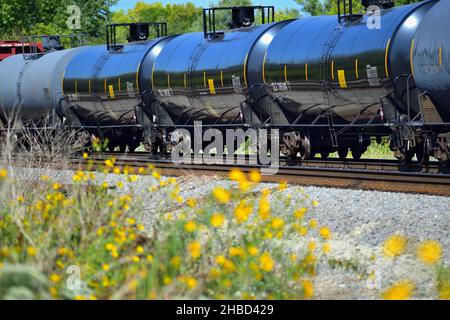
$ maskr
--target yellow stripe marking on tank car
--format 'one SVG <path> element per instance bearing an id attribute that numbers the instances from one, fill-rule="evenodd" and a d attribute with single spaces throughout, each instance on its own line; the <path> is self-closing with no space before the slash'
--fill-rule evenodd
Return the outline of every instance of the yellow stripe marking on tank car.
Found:
<path id="1" fill-rule="evenodd" d="M 139 64 L 136 74 L 136 85 L 137 91 L 140 91 L 139 76 L 139 75 L 141 64 Z"/>
<path id="2" fill-rule="evenodd" d="M 114 85 L 113 87 L 113 85 L 109 85 L 109 92 L 111 99 L 115 99 Z"/>
<path id="3" fill-rule="evenodd" d="M 284 69 L 284 75 L 285 81 L 287 84 L 288 80 L 287 65 L 286 66 L 285 64 Z"/>
<path id="4" fill-rule="evenodd" d="M 156 62 L 153 64 L 151 77 L 151 81 L 152 91 L 154 88 L 154 74 L 156 63 Z"/>
<path id="5" fill-rule="evenodd" d="M 88 81 L 88 86 L 89 94 L 93 93 L 92 92 L 92 83 L 90 78 Z"/>
<path id="6" fill-rule="evenodd" d="M 244 80 L 245 86 L 248 86 L 247 77 L 247 70 L 248 56 L 249 56 L 247 53 L 245 58 L 244 65 Z M 264 78 L 264 75 L 263 76 Z"/>
<path id="7" fill-rule="evenodd" d="M 334 67 L 334 61 L 332 61 L 331 64 L 331 79 L 334 80 L 335 80 Z"/>
<path id="8" fill-rule="evenodd" d="M 104 92 L 107 93 L 107 80 L 105 77 L 104 84 Z"/>
<path id="9" fill-rule="evenodd" d="M 385 71 L 386 77 L 389 77 L 388 60 L 389 56 L 389 52 L 391 40 L 389 37 L 386 47 L 385 52 Z"/>
<path id="10" fill-rule="evenodd" d="M 208 82 L 211 95 L 215 95 L 216 93 L 214 81 L 214 79 L 208 79 Z"/>
<path id="11" fill-rule="evenodd" d="M 438 58 L 439 66 L 442 66 L 442 47 L 443 46 L 439 47 L 438 52 Z"/>
<path id="12" fill-rule="evenodd" d="M 64 96 L 64 83 L 65 75 L 66 71 L 64 70 L 61 80 L 62 95 Z"/>
<path id="13" fill-rule="evenodd" d="M 171 89 L 170 76 L 170 74 L 167 74 L 167 85 L 169 89 Z"/>
<path id="14" fill-rule="evenodd" d="M 359 79 L 358 62 L 358 59 L 355 59 L 355 73 L 356 79 Z"/>
<path id="15" fill-rule="evenodd" d="M 221 86 L 224 87 L 224 74 L 222 69 L 221 72 Z"/>
<path id="16" fill-rule="evenodd" d="M 187 89 L 187 75 L 188 74 L 184 73 L 184 88 Z"/>
<path id="17" fill-rule="evenodd" d="M 308 81 L 309 81 L 308 70 L 308 63 L 306 63 L 305 66 L 305 80 Z"/>
<path id="18" fill-rule="evenodd" d="M 338 76 L 340 88 L 347 88 L 347 86 L 345 74 L 345 70 L 338 70 Z"/>
<path id="19" fill-rule="evenodd" d="M 413 38 L 411 43 L 410 54 L 410 61 L 411 73 L 414 78 L 414 73 L 413 56 L 415 41 L 415 39 Z"/>
<path id="20" fill-rule="evenodd" d="M 206 75 L 206 71 L 204 71 L 203 75 L 204 85 L 205 89 L 207 86 Z"/>
<path id="21" fill-rule="evenodd" d="M 266 83 L 266 65 L 267 55 L 267 51 L 264 56 L 263 65 L 262 74 L 263 78 L 263 82 Z"/>

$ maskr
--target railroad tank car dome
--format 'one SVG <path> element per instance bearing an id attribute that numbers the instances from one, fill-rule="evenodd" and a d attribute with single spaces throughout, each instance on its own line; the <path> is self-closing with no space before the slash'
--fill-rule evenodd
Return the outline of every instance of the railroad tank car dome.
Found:
<path id="1" fill-rule="evenodd" d="M 447 25 L 450 20 L 450 0 L 441 0 L 427 13 L 420 25 L 414 37 L 415 41 L 415 45 L 413 49 L 413 61 L 414 79 L 419 88 L 428 93 L 437 108 L 440 115 L 445 122 L 450 122 L 450 100 L 449 96 L 450 90 L 450 33 Z"/>

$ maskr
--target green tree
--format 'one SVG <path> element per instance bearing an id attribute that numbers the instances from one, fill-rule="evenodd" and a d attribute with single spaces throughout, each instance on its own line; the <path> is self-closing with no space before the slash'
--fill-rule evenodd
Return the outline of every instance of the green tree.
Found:
<path id="1" fill-rule="evenodd" d="M 337 0 L 296 0 L 297 3 L 302 6 L 302 11 L 309 14 L 313 16 L 322 15 L 330 15 L 337 14 L 338 11 L 337 6 Z M 360 0 L 354 0 L 353 3 L 353 13 L 362 13 L 365 11 Z M 395 5 L 400 6 L 409 3 L 420 1 L 421 0 L 395 0 Z M 343 12 L 343 5 L 342 3 L 341 8 Z M 347 0 L 347 11 L 348 9 L 348 2 Z"/>
<path id="2" fill-rule="evenodd" d="M 276 11 L 275 18 L 276 21 L 282 21 L 286 20 L 295 19 L 301 17 L 300 11 L 297 9 L 292 9 L 286 8 L 286 9 L 279 11 L 281 10 Z"/>
<path id="3" fill-rule="evenodd" d="M 104 34 L 105 25 L 110 21 L 110 7 L 118 2 L 118 0 L 62 0 L 58 1 L 50 0 L 30 0 L 26 1 L 18 0 L 0 0 L 0 37 L 15 39 L 25 35 L 38 34 L 66 34 L 83 32 L 92 37 L 98 37 Z M 78 5 L 81 11 L 81 30 L 72 30 L 68 28 L 67 21 L 71 15 L 67 8 L 71 5 Z"/>
<path id="4" fill-rule="evenodd" d="M 171 5 L 169 4 L 165 6 L 158 2 L 149 4 L 144 2 L 138 2 L 133 9 L 128 10 L 128 12 L 120 11 L 114 13 L 112 19 L 114 23 L 133 22 L 168 22 L 168 30 L 169 34 L 178 34 L 187 32 L 198 18 L 201 16 L 202 9 L 196 7 L 193 3 L 189 2 L 185 4 L 177 4 Z"/>

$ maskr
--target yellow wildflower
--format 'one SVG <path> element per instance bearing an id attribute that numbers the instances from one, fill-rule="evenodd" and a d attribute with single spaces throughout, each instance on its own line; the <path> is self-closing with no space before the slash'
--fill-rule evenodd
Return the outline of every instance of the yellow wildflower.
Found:
<path id="1" fill-rule="evenodd" d="M 149 263 L 152 263 L 153 261 L 153 256 L 151 255 L 147 255 L 147 257 L 146 258 Z"/>
<path id="2" fill-rule="evenodd" d="M 181 263 L 182 262 L 180 257 L 178 256 L 176 256 L 172 258 L 170 263 L 173 267 L 178 268 L 180 267 Z"/>
<path id="3" fill-rule="evenodd" d="M 153 170 L 152 175 L 153 177 L 158 180 L 161 179 L 161 175 L 158 173 L 160 172 L 154 171 Z"/>
<path id="4" fill-rule="evenodd" d="M 192 277 L 187 277 L 185 281 L 187 286 L 190 288 L 188 289 L 193 289 L 197 287 L 197 281 L 196 279 Z"/>
<path id="5" fill-rule="evenodd" d="M 437 263 L 441 260 L 442 256 L 442 248 L 439 242 L 431 240 L 427 240 L 420 244 L 417 250 L 417 258 L 426 264 L 432 265 Z"/>
<path id="6" fill-rule="evenodd" d="M 184 227 L 185 231 L 191 233 L 195 232 L 197 230 L 197 226 L 195 222 L 194 221 L 190 221 L 186 223 Z"/>
<path id="7" fill-rule="evenodd" d="M 244 173 L 238 169 L 233 169 L 232 171 L 231 169 L 229 176 L 231 180 L 238 182 L 242 182 L 247 181 L 247 179 Z"/>
<path id="8" fill-rule="evenodd" d="M 216 228 L 217 228 L 221 227 L 224 223 L 225 219 L 224 215 L 219 213 L 215 213 L 211 218 L 211 225 Z"/>
<path id="9" fill-rule="evenodd" d="M 274 229 L 278 229 L 283 227 L 285 222 L 284 221 L 283 219 L 279 218 L 274 218 L 272 221 L 271 225 Z"/>
<path id="10" fill-rule="evenodd" d="M 388 289 L 382 294 L 382 298 L 386 300 L 409 300 L 412 295 L 415 289 L 415 286 L 413 282 L 409 280 L 406 280 L 401 282 L 394 285 Z"/>
<path id="11" fill-rule="evenodd" d="M 221 256 L 217 256 L 215 259 L 215 260 L 217 264 L 222 266 L 225 263 L 226 259 L 223 255 L 219 255 Z"/>
<path id="12" fill-rule="evenodd" d="M 132 261 L 136 263 L 140 261 L 140 260 L 139 256 L 133 256 L 132 259 Z"/>
<path id="13" fill-rule="evenodd" d="M 109 271 L 110 270 L 110 266 L 108 264 L 104 264 L 103 263 L 102 268 L 104 271 Z"/>
<path id="14" fill-rule="evenodd" d="M 313 201 L 312 202 L 312 206 L 315 207 L 319 206 L 319 202 L 315 200 Z"/>
<path id="15" fill-rule="evenodd" d="M 202 253 L 202 247 L 200 243 L 201 242 L 196 241 L 195 242 L 191 242 L 188 246 L 188 251 L 193 259 L 196 259 L 200 257 Z"/>
<path id="16" fill-rule="evenodd" d="M 252 171 L 250 174 L 250 178 L 251 182 L 258 183 L 261 181 L 261 175 L 259 171 Z"/>
<path id="17" fill-rule="evenodd" d="M 136 249 L 136 252 L 139 254 L 143 254 L 144 252 L 144 248 L 142 246 L 138 246 Z"/>
<path id="18" fill-rule="evenodd" d="M 17 199 L 17 201 L 21 203 L 25 202 L 25 198 L 21 195 L 19 195 Z"/>
<path id="19" fill-rule="evenodd" d="M 279 192 L 280 191 L 283 191 L 287 189 L 288 185 L 287 186 L 287 182 L 284 181 L 280 183 L 278 187 Z"/>
<path id="20" fill-rule="evenodd" d="M 314 287 L 313 283 L 309 280 L 303 280 L 302 283 L 303 288 L 304 296 L 306 299 L 311 299 L 314 295 Z"/>
<path id="21" fill-rule="evenodd" d="M 269 272 L 273 270 L 275 263 L 271 256 L 268 252 L 264 252 L 260 258 L 260 268 L 264 271 Z"/>
<path id="22" fill-rule="evenodd" d="M 308 209 L 304 207 L 302 208 L 301 208 L 295 211 L 294 214 L 295 218 L 299 219 L 300 220 L 304 218 L 304 216 L 306 213 Z"/>
<path id="23" fill-rule="evenodd" d="M 236 266 L 233 261 L 229 260 L 230 259 L 225 259 L 224 263 L 223 264 L 224 269 L 228 272 L 235 272 L 236 270 Z"/>
<path id="24" fill-rule="evenodd" d="M 241 205 L 235 208 L 234 215 L 237 222 L 239 224 L 245 223 L 249 218 L 249 217 L 252 212 L 252 208 L 241 204 Z"/>
<path id="25" fill-rule="evenodd" d="M 330 229 L 326 227 L 322 227 L 321 229 L 320 227 L 319 233 L 320 235 L 323 239 L 328 240 L 331 238 L 331 233 Z"/>
<path id="26" fill-rule="evenodd" d="M 315 219 L 311 219 L 309 223 L 309 225 L 311 229 L 315 229 L 317 226 L 317 221 Z"/>
<path id="27" fill-rule="evenodd" d="M 251 185 L 248 181 L 242 181 L 240 182 L 239 183 L 239 187 L 241 191 L 241 192 L 245 193 L 250 189 Z"/>
<path id="28" fill-rule="evenodd" d="M 195 208 L 197 204 L 197 203 L 196 199 L 192 198 L 188 198 L 186 202 L 190 208 Z"/>
<path id="29" fill-rule="evenodd" d="M 115 159 L 113 158 L 109 159 L 108 158 L 105 162 L 105 166 L 109 168 L 113 168 L 115 164 Z"/>
<path id="30" fill-rule="evenodd" d="M 233 257 L 240 256 L 242 259 L 245 255 L 245 253 L 243 249 L 239 247 L 231 247 L 229 250 L 230 257 L 231 256 Z"/>
<path id="31" fill-rule="evenodd" d="M 270 204 L 266 197 L 262 197 L 259 203 L 259 216 L 262 220 L 266 220 L 270 218 L 270 213 L 271 211 Z"/>
<path id="32" fill-rule="evenodd" d="M 34 247 L 30 246 L 28 246 L 27 251 L 28 255 L 31 256 L 36 256 L 36 249 Z"/>
<path id="33" fill-rule="evenodd" d="M 1 170 L 0 168 L 0 179 L 5 179 L 7 177 L 8 173 L 6 169 L 2 168 Z"/>
<path id="34" fill-rule="evenodd" d="M 316 248 L 316 243 L 314 241 L 310 241 L 312 242 L 309 242 L 307 246 L 308 250 L 308 251 L 313 252 Z"/>
<path id="35" fill-rule="evenodd" d="M 55 283 L 59 283 L 61 281 L 61 277 L 59 275 L 55 274 L 51 274 L 49 278 L 51 282 Z"/>
<path id="36" fill-rule="evenodd" d="M 323 253 L 327 254 L 331 252 L 331 248 L 330 244 L 324 244 L 322 247 L 322 249 Z"/>
<path id="37" fill-rule="evenodd" d="M 219 187 L 218 187 L 213 190 L 213 194 L 216 200 L 220 203 L 225 204 L 229 202 L 231 197 L 230 193 L 226 189 Z"/>
<path id="38" fill-rule="evenodd" d="M 407 242 L 405 238 L 403 236 L 399 235 L 392 235 L 384 242 L 383 247 L 383 253 L 388 257 L 389 257 L 393 258 L 400 255 L 405 251 Z"/>
<path id="39" fill-rule="evenodd" d="M 248 253 L 253 256 L 257 256 L 259 253 L 259 249 L 255 246 L 250 246 L 248 249 Z"/>
<path id="40" fill-rule="evenodd" d="M 89 154 L 87 153 L 83 153 L 83 159 L 88 159 L 89 158 Z"/>

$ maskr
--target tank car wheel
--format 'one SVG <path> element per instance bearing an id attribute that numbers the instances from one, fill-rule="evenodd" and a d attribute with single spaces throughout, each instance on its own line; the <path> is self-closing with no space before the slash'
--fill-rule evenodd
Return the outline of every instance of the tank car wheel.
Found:
<path id="1" fill-rule="evenodd" d="M 132 145 L 128 145 L 128 148 L 130 153 L 134 153 L 136 150 L 140 145 L 141 144 L 130 144 Z"/>
<path id="2" fill-rule="evenodd" d="M 124 144 L 119 144 L 119 149 L 121 153 L 125 153 L 127 149 L 127 144 L 123 143 Z"/>
<path id="3" fill-rule="evenodd" d="M 362 156 L 363 153 L 362 153 L 360 149 L 353 149 L 351 150 L 352 152 L 352 158 L 355 160 L 360 160 Z"/>
<path id="4" fill-rule="evenodd" d="M 428 164 L 430 159 L 429 144 L 427 141 L 419 142 L 416 148 L 416 156 L 418 161 L 420 165 L 426 165 Z"/>
<path id="5" fill-rule="evenodd" d="M 402 153 L 402 157 L 400 158 L 399 159 L 403 165 L 407 165 L 411 163 L 413 158 L 415 154 L 415 150 L 409 149 L 411 150 L 404 150 Z"/>
<path id="6" fill-rule="evenodd" d="M 325 160 L 329 158 L 330 152 L 328 151 L 321 151 L 320 154 L 323 160 L 324 158 Z"/>
<path id="7" fill-rule="evenodd" d="M 349 148 L 347 147 L 339 147 L 338 150 L 338 154 L 340 159 L 343 160 L 347 159 L 349 151 Z"/>
<path id="8" fill-rule="evenodd" d="M 305 135 L 302 139 L 302 143 L 301 150 L 300 155 L 301 153 L 301 160 L 307 160 L 311 159 L 311 144 L 309 140 Z"/>
<path id="9" fill-rule="evenodd" d="M 109 152 L 114 152 L 118 145 L 114 143 L 110 142 L 108 144 L 108 148 Z"/>

